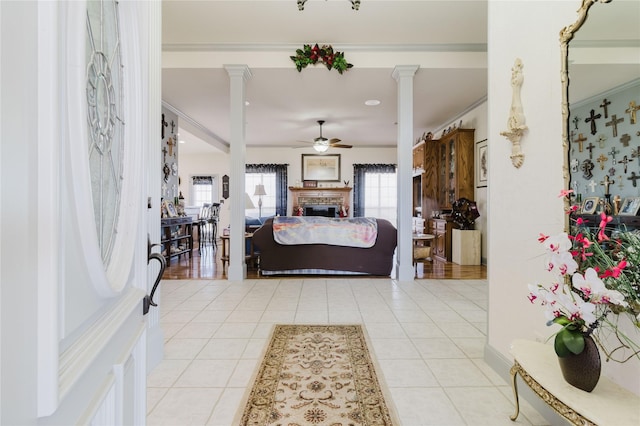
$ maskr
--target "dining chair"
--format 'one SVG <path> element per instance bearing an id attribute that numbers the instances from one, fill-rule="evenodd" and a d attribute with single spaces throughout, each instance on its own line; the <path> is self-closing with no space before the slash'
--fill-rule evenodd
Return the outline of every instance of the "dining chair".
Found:
<path id="1" fill-rule="evenodd" d="M 211 207 L 211 203 L 203 203 L 199 215 L 197 224 L 198 228 L 199 249 L 200 253 L 203 246 L 207 244 L 210 239 L 209 219 Z"/>
<path id="2" fill-rule="evenodd" d="M 218 227 L 220 210 L 221 204 L 219 203 L 213 203 L 210 207 L 208 218 L 208 223 L 210 224 L 211 230 L 210 228 L 211 233 L 210 238 L 211 236 L 211 241 L 214 247 L 217 248 L 217 231 Z"/>

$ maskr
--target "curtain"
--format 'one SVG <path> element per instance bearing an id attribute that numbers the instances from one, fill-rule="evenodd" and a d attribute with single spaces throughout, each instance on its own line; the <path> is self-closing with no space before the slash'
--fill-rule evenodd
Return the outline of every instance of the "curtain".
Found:
<path id="1" fill-rule="evenodd" d="M 193 185 L 212 185 L 213 183 L 213 177 L 211 176 L 193 176 L 192 179 L 193 181 Z"/>
<path id="2" fill-rule="evenodd" d="M 276 177 L 276 215 L 283 216 L 287 215 L 288 180 L 287 172 L 289 164 L 246 164 L 245 169 L 246 173 L 275 173 Z"/>
<path id="3" fill-rule="evenodd" d="M 353 164 L 354 171 L 353 200 L 353 217 L 364 217 L 365 199 L 365 177 L 366 173 L 396 173 L 396 164 Z"/>

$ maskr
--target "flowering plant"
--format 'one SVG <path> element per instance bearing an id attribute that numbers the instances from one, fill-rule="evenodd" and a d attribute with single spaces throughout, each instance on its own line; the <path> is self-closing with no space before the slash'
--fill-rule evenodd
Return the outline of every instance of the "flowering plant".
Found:
<path id="1" fill-rule="evenodd" d="M 635 334 L 640 331 L 640 234 L 632 231 L 617 232 L 609 236 L 607 225 L 614 219 L 602 212 L 597 228 L 593 231 L 582 217 L 571 218 L 573 234 L 562 233 L 555 236 L 540 234 L 539 241 L 548 250 L 547 270 L 556 274 L 558 279 L 548 286 L 540 284 L 529 285 L 529 299 L 531 303 L 539 302 L 545 309 L 548 325 L 557 324 L 563 327 L 555 334 L 554 346 L 557 356 L 564 357 L 583 352 L 586 336 L 592 335 L 609 360 L 624 362 L 634 357 L 640 358 L 640 343 L 622 332 L 618 326 L 619 317 L 624 314 L 631 320 Z M 615 347 L 611 350 L 604 343 L 605 339 L 598 336 L 603 329 L 610 331 L 615 338 Z M 623 349 L 631 350 L 631 354 L 618 358 L 613 353 Z M 568 197 L 572 191 L 562 191 L 560 195 Z M 571 207 L 567 213 L 574 213 L 578 207 Z M 607 342 L 612 341 L 611 336 L 606 335 Z"/>
<path id="2" fill-rule="evenodd" d="M 302 49 L 296 49 L 296 56 L 290 56 L 296 67 L 299 72 L 310 64 L 314 65 L 320 62 L 324 63 L 328 70 L 335 69 L 341 74 L 354 66 L 345 60 L 343 52 L 334 51 L 332 45 L 323 45 L 321 48 L 317 43 L 313 46 L 305 44 Z"/>

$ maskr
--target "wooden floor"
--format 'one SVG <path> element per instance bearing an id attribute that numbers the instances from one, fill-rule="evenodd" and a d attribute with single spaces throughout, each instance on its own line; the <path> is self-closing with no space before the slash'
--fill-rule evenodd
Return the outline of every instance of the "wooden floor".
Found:
<path id="1" fill-rule="evenodd" d="M 203 247 L 201 255 L 198 249 L 194 249 L 192 259 L 186 254 L 170 259 L 162 279 L 227 279 L 226 272 L 222 270 L 222 263 L 220 259 L 220 243 L 217 250 L 210 246 Z M 423 261 L 423 275 L 417 278 L 432 279 L 486 279 L 486 266 L 464 266 L 449 262 Z M 248 268 L 247 279 L 271 279 L 275 277 L 261 277 L 258 270 Z"/>

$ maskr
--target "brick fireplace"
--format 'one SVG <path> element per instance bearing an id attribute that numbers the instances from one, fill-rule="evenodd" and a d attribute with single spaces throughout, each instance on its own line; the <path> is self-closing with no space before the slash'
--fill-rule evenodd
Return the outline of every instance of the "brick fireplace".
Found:
<path id="1" fill-rule="evenodd" d="M 334 217 L 338 217 L 341 209 L 344 208 L 350 217 L 350 199 L 351 187 L 325 188 L 314 188 L 288 187 L 291 193 L 292 199 L 293 210 L 291 214 L 296 216 L 300 210 L 303 215 L 310 215 Z"/>

